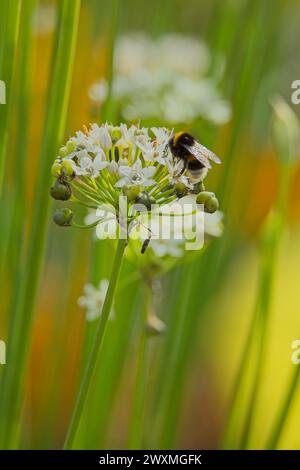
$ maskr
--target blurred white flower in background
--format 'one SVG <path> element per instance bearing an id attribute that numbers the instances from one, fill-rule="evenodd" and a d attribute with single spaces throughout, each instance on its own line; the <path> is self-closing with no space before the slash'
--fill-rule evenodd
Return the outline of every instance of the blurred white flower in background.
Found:
<path id="1" fill-rule="evenodd" d="M 231 108 L 229 103 L 223 99 L 213 78 L 208 76 L 210 60 L 210 54 L 205 44 L 200 40 L 178 34 L 167 34 L 155 39 L 142 33 L 132 33 L 132 34 L 120 37 L 117 42 L 115 56 L 115 71 L 113 85 L 113 95 L 123 118 L 129 120 L 156 118 L 163 122 L 173 123 L 184 122 L 190 122 L 199 117 L 218 125 L 226 123 L 231 118 Z M 107 93 L 107 81 L 103 79 L 91 85 L 89 92 L 90 98 L 94 104 L 101 105 L 105 100 Z"/>
<path id="2" fill-rule="evenodd" d="M 83 295 L 78 299 L 78 305 L 81 307 L 86 309 L 86 321 L 93 321 L 100 317 L 101 315 L 109 283 L 108 279 L 102 279 L 97 287 L 90 283 L 87 283 L 84 287 L 83 291 Z M 113 319 L 115 314 L 113 307 L 110 313 L 109 319 Z"/>
<path id="3" fill-rule="evenodd" d="M 57 20 L 57 9 L 55 4 L 40 4 L 36 6 L 33 12 L 32 19 L 32 30 L 34 34 L 39 35 L 45 35 L 53 32 L 56 26 Z"/>

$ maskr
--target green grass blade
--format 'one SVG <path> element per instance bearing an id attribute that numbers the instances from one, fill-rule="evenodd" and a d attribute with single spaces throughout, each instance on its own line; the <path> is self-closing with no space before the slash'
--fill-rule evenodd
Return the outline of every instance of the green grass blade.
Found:
<path id="1" fill-rule="evenodd" d="M 35 301 L 41 269 L 43 264 L 43 257 L 48 218 L 48 210 L 50 202 L 47 189 L 51 182 L 51 165 L 63 136 L 65 125 L 68 104 L 75 50 L 80 7 L 80 0 L 62 0 L 61 5 L 61 12 L 60 21 L 53 58 L 53 65 L 50 90 L 48 100 L 48 106 L 43 139 L 35 200 L 35 205 L 28 252 L 26 262 L 22 274 L 22 284 L 18 293 L 17 307 L 11 322 L 8 340 L 8 348 L 9 366 L 5 369 L 2 386 L 1 419 L 1 442 L 4 448 L 16 447 L 22 401 L 23 383 L 25 377 L 32 326 Z"/>
<path id="2" fill-rule="evenodd" d="M 298 389 L 300 376 L 300 369 L 299 365 L 294 367 L 295 369 L 292 374 L 289 382 L 280 408 L 276 417 L 275 422 L 272 428 L 271 434 L 266 444 L 265 448 L 268 450 L 275 450 L 277 447 L 285 427 L 286 421 L 289 415 L 291 405 L 296 397 L 296 393 Z"/>
<path id="3" fill-rule="evenodd" d="M 19 29 L 20 14 L 21 8 L 21 0 L 3 0 L 1 3 L 1 9 L 3 12 L 2 20 L 3 24 L 1 28 L 1 36 L 3 36 L 3 46 L 0 45 L 1 50 L 0 55 L 0 79 L 4 81 L 6 86 L 6 105 L 0 105 L 0 120 L 1 124 L 0 129 L 0 190 L 2 187 L 4 172 L 4 167 L 8 133 L 8 125 L 10 112 L 13 99 L 12 81 L 16 51 L 16 47 Z"/>

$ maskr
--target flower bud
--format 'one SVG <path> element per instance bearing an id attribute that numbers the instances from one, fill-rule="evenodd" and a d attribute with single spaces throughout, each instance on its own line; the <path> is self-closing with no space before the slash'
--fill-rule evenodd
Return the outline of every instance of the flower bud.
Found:
<path id="1" fill-rule="evenodd" d="M 74 141 L 70 140 L 67 143 L 59 149 L 59 155 L 64 158 L 65 157 L 74 151 L 76 147 L 76 143 Z"/>
<path id="2" fill-rule="evenodd" d="M 118 150 L 121 155 L 122 155 L 125 149 L 126 151 L 129 147 L 129 144 L 125 139 L 121 137 L 116 143 Z"/>
<path id="3" fill-rule="evenodd" d="M 137 198 L 140 193 L 140 186 L 136 185 L 125 185 L 123 188 L 123 192 L 126 197 L 127 197 L 129 203 L 137 200 Z"/>
<path id="4" fill-rule="evenodd" d="M 199 204 L 204 204 L 204 208 L 205 212 L 212 213 L 217 212 L 215 211 L 219 209 L 219 204 L 218 200 L 213 192 L 203 191 L 198 194 L 196 201 Z"/>
<path id="5" fill-rule="evenodd" d="M 51 172 L 52 176 L 56 177 L 57 179 L 60 175 L 61 176 L 62 167 L 60 162 L 57 159 L 53 164 L 51 168 Z"/>
<path id="6" fill-rule="evenodd" d="M 51 197 L 55 199 L 56 200 L 62 200 L 64 201 L 70 199 L 72 192 L 70 185 L 66 182 L 62 181 L 59 178 L 55 183 L 53 187 L 51 187 L 50 192 Z"/>
<path id="7" fill-rule="evenodd" d="M 65 157 L 67 156 L 68 152 L 67 153 L 67 148 L 66 146 L 62 146 L 59 150 L 59 155 L 64 158 Z"/>
<path id="8" fill-rule="evenodd" d="M 61 164 L 63 174 L 68 177 L 73 177 L 74 173 L 74 170 L 69 160 L 64 159 Z"/>
<path id="9" fill-rule="evenodd" d="M 118 140 L 122 137 L 122 133 L 120 129 L 121 128 L 115 127 L 113 128 L 112 128 L 111 132 L 111 136 L 115 142 L 116 141 Z"/>
<path id="10" fill-rule="evenodd" d="M 71 226 L 73 215 L 73 211 L 68 208 L 64 208 L 56 210 L 53 216 L 53 220 L 57 225 L 67 227 L 67 226 Z"/>
<path id="11" fill-rule="evenodd" d="M 146 210 L 151 210 L 151 205 L 157 204 L 154 198 L 149 195 L 146 191 L 144 191 L 140 193 L 136 199 L 136 202 L 139 204 L 143 205 L 148 209 Z"/>
<path id="12" fill-rule="evenodd" d="M 176 196 L 179 198 L 183 197 L 188 194 L 188 189 L 183 183 L 179 182 L 177 182 L 174 187 L 174 191 Z"/>
<path id="13" fill-rule="evenodd" d="M 68 155 L 72 152 L 75 151 L 76 147 L 76 142 L 72 141 L 74 140 L 69 140 L 66 144 L 67 155 Z"/>

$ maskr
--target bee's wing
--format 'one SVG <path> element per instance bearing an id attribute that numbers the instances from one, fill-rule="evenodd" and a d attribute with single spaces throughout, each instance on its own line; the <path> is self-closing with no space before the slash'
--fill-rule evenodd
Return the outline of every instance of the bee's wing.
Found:
<path id="1" fill-rule="evenodd" d="M 193 145 L 184 147 L 193 155 L 204 165 L 208 168 L 212 168 L 211 167 L 209 160 L 211 160 L 216 163 L 220 165 L 221 161 L 214 153 L 198 142 L 195 142 Z"/>

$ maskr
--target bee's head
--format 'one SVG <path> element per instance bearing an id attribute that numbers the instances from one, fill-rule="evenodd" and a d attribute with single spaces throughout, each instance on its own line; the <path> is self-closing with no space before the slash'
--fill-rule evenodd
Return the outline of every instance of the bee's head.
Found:
<path id="1" fill-rule="evenodd" d="M 177 144 L 181 145 L 185 145 L 189 146 L 193 145 L 194 141 L 194 139 L 191 135 L 186 132 L 179 132 L 174 134 L 170 141 L 170 144 L 177 145 Z"/>
<path id="2" fill-rule="evenodd" d="M 194 138 L 189 134 L 185 132 L 181 132 L 179 136 L 177 141 L 179 144 L 191 146 L 194 142 Z"/>

